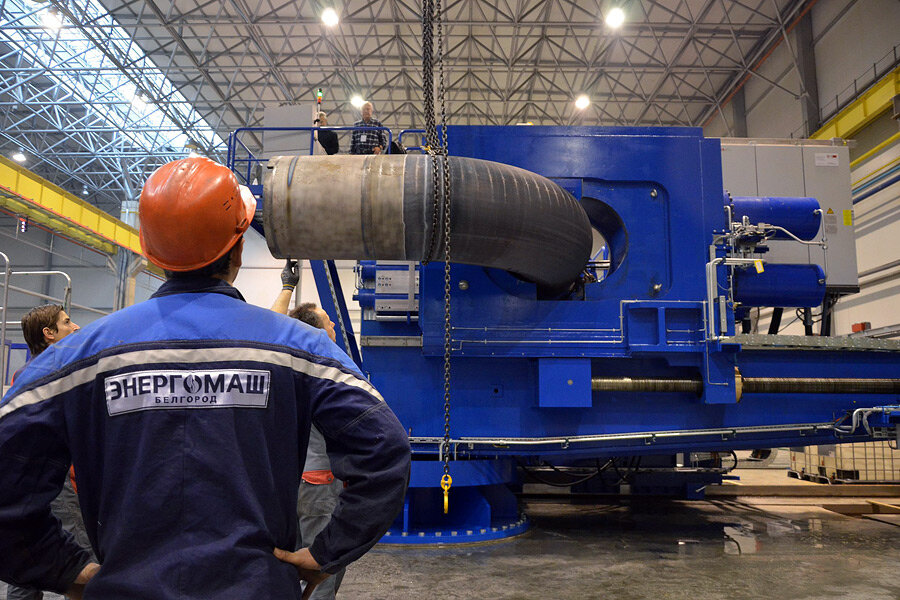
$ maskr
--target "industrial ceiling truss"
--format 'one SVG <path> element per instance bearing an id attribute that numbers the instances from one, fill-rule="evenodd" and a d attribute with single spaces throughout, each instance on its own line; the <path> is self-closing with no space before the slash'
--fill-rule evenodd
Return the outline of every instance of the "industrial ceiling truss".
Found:
<path id="1" fill-rule="evenodd" d="M 134 200 L 145 177 L 160 164 L 194 151 L 222 160 L 227 133 L 240 126 L 262 126 L 264 109 L 285 104 L 314 102 L 316 89 L 322 88 L 330 125 L 351 125 L 359 116 L 349 101 L 355 93 L 374 103 L 377 117 L 395 130 L 421 127 L 421 3 L 414 0 L 289 1 L 285 0 L 0 0 L 0 149 L 7 155 L 20 148 L 35 161 L 26 166 L 75 194 L 87 189 L 87 199 L 114 213 L 122 200 Z M 787 88 L 753 70 L 811 5 L 812 0 L 495 0 L 444 0 L 448 122 L 452 124 L 619 125 L 701 126 L 716 114 L 750 76 L 799 98 L 805 90 Z M 612 30 L 603 17 L 617 5 L 628 15 L 623 28 Z M 331 29 L 319 17 L 329 5 L 337 10 L 341 23 Z M 588 109 L 579 112 L 572 101 L 582 92 L 592 98 Z M 50 10 L 61 20 L 60 28 L 46 22 Z"/>

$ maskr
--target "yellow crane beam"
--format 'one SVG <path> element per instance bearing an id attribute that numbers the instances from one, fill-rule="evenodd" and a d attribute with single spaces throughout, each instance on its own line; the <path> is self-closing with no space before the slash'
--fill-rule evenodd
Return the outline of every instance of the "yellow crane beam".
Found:
<path id="1" fill-rule="evenodd" d="M 0 205 L 9 211 L 29 219 L 78 242 L 108 254 L 115 254 L 120 247 L 143 255 L 137 230 L 6 158 L 0 157 Z"/>
<path id="2" fill-rule="evenodd" d="M 849 138 L 883 113 L 892 107 L 892 99 L 900 93 L 900 67 L 897 67 L 863 93 L 854 101 L 827 122 L 810 137 L 814 139 Z"/>

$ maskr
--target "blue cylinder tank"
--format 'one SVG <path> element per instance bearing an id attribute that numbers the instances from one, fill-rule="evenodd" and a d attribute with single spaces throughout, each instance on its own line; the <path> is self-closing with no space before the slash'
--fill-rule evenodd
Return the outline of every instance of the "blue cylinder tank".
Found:
<path id="1" fill-rule="evenodd" d="M 811 307 L 821 305 L 824 299 L 826 287 L 824 270 L 819 265 L 793 264 L 768 264 L 762 273 L 758 273 L 754 268 L 736 269 L 734 275 L 734 300 L 745 306 L 756 307 Z"/>
<path id="2" fill-rule="evenodd" d="M 733 208 L 733 220 L 740 223 L 745 215 L 751 224 L 764 223 L 781 227 L 789 231 L 802 240 L 811 240 L 815 238 L 819 230 L 821 219 L 820 205 L 816 199 L 811 197 L 731 197 L 730 202 Z M 791 239 L 784 232 L 778 232 L 770 239 Z"/>

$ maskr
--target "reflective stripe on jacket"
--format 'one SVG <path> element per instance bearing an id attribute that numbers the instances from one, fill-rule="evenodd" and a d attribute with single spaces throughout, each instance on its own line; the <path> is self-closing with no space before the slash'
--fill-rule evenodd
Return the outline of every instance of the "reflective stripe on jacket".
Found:
<path id="1" fill-rule="evenodd" d="M 295 506 L 311 422 L 324 435 L 335 475 L 348 483 L 330 524 L 309 549 L 326 571 L 334 572 L 362 555 L 380 538 L 401 508 L 410 464 L 406 432 L 381 397 L 350 360 L 321 331 L 271 311 L 246 304 L 234 288 L 219 280 L 169 280 L 150 300 L 107 316 L 54 344 L 27 367 L 0 405 L 0 579 L 61 592 L 72 580 L 85 557 L 63 533 L 49 511 L 71 461 L 78 475 L 79 496 L 89 537 L 102 567 L 87 589 L 86 598 L 298 598 L 300 587 L 295 568 L 273 558 L 273 547 L 292 549 L 296 535 Z"/>

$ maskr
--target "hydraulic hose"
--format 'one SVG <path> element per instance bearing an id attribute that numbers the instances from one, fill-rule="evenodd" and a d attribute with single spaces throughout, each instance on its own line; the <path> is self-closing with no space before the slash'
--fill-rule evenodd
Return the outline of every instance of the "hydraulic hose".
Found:
<path id="1" fill-rule="evenodd" d="M 269 249 L 276 258 L 372 260 L 441 261 L 443 256 L 443 208 L 434 220 L 431 155 L 342 156 L 281 156 L 270 159 L 264 179 L 264 225 Z M 458 157 L 449 157 L 452 190 L 451 213 L 451 245 L 453 262 L 503 269 L 531 282 L 557 288 L 574 282 L 591 256 L 592 232 L 588 217 L 578 201 L 555 183 L 529 171 L 494 162 Z"/>

